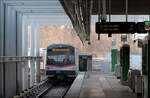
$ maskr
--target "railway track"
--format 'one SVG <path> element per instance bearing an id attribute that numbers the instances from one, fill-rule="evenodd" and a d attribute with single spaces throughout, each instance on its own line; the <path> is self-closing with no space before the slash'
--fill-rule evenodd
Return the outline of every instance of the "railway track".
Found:
<path id="1" fill-rule="evenodd" d="M 33 86 L 33 87 L 26 90 L 19 94 L 20 95 L 13 96 L 13 98 L 63 98 L 67 92 L 74 80 L 74 79 L 70 81 L 56 81 L 49 79 L 47 79 L 45 80 L 39 84 L 35 86 Z"/>
<path id="2" fill-rule="evenodd" d="M 58 86 L 51 88 L 51 90 L 47 92 L 48 93 L 41 97 L 44 98 L 64 98 L 65 95 L 70 87 L 68 86 Z"/>
<path id="3" fill-rule="evenodd" d="M 69 89 L 72 83 L 73 83 L 73 79 L 72 81 L 55 81 L 54 85 L 52 82 L 51 85 L 52 83 L 52 87 L 46 91 L 44 92 L 42 92 L 44 93 L 35 98 L 64 98 L 64 97 Z"/>

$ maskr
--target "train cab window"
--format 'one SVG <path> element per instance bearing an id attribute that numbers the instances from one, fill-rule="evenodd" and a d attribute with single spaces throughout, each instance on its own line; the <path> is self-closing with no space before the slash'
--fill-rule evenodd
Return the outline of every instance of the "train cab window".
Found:
<path id="1" fill-rule="evenodd" d="M 67 46 L 65 47 L 52 47 L 48 49 L 47 50 L 47 64 L 57 66 L 63 66 L 75 64 L 75 49 L 73 47 Z"/>
<path id="2" fill-rule="evenodd" d="M 54 64 L 58 66 L 61 65 L 69 65 L 74 64 L 75 60 L 74 59 L 74 55 L 56 55 L 54 56 L 47 56 L 47 64 L 51 64 L 49 65 L 53 64 L 52 65 Z"/>

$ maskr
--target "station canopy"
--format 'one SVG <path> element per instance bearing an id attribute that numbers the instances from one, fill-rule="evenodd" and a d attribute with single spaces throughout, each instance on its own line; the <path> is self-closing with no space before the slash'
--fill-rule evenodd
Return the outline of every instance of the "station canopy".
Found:
<path id="1" fill-rule="evenodd" d="M 2 2 L 7 3 L 5 4 L 12 7 L 18 11 L 24 13 L 24 17 L 26 15 L 29 22 L 37 23 L 37 22 L 41 24 L 42 25 L 56 24 L 56 25 L 71 24 L 74 28 L 77 34 L 80 38 L 82 42 L 89 41 L 90 41 L 90 34 L 91 30 L 90 29 L 92 22 L 91 23 L 92 17 L 93 15 L 97 15 L 101 13 L 98 11 L 102 10 L 102 2 L 100 5 L 99 1 L 103 1 L 104 0 L 2 0 Z M 150 13 L 150 0 L 128 0 L 128 15 L 149 15 Z M 126 0 L 106 0 L 106 14 L 117 15 L 125 15 L 126 13 Z M 109 9 L 111 6 L 111 10 Z M 70 21 L 71 19 L 71 23 Z"/>
<path id="2" fill-rule="evenodd" d="M 148 14 L 149 16 L 150 12 L 150 0 L 128 0 L 128 14 L 133 14 L 131 15 L 137 14 L 139 15 L 144 14 Z M 85 6 L 86 4 L 86 2 L 92 5 L 92 15 L 96 15 L 100 12 L 98 11 L 99 9 L 99 5 L 98 1 L 103 1 L 101 0 L 58 0 L 63 3 L 70 4 L 70 5 L 62 5 L 65 7 L 70 7 L 70 11 L 71 10 L 71 6 L 73 7 L 72 5 L 75 5 L 73 6 L 80 4 L 78 5 L 82 5 Z M 117 15 L 121 14 L 125 14 L 126 6 L 126 0 L 106 0 L 106 5 L 107 13 L 109 13 L 109 3 L 111 6 L 111 14 L 117 14 Z M 111 3 L 108 2 L 112 1 L 111 2 Z"/>
<path id="3" fill-rule="evenodd" d="M 102 1 L 104 0 L 59 0 L 61 4 L 65 10 L 65 11 L 69 17 L 72 23 L 74 28 L 78 34 L 78 35 L 83 42 L 86 41 L 90 41 L 90 31 L 91 19 L 91 15 L 98 15 L 102 13 L 102 9 L 103 4 Z M 150 0 L 107 0 L 105 1 L 106 7 L 105 5 L 106 13 L 106 14 L 117 15 L 126 15 L 124 14 L 133 15 L 149 15 L 150 13 Z M 129 10 L 126 10 L 127 9 Z"/>

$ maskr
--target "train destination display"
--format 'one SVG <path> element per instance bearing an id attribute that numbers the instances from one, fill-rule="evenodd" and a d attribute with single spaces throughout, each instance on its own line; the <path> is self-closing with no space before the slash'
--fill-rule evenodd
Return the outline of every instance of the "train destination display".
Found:
<path id="1" fill-rule="evenodd" d="M 150 22 L 144 22 L 146 23 L 142 22 L 137 22 L 139 23 L 131 22 L 96 22 L 96 33 L 99 34 L 119 34 L 117 33 L 121 34 L 124 33 L 128 34 L 128 33 L 132 34 L 137 33 L 147 33 L 148 27 L 150 27 L 150 26 L 147 25 L 150 23 Z"/>
<path id="2" fill-rule="evenodd" d="M 96 25 L 96 33 L 134 33 L 135 31 L 135 23 L 133 22 L 97 22 Z"/>

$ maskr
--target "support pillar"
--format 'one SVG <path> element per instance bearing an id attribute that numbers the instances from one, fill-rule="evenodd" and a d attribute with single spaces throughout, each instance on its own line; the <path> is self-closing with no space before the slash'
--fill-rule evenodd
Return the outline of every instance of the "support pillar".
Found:
<path id="1" fill-rule="evenodd" d="M 23 56 L 22 51 L 22 13 L 17 13 L 17 56 Z M 22 72 L 23 62 L 17 62 L 17 93 L 19 94 L 23 89 L 23 82 L 24 80 L 22 78 Z"/>
<path id="2" fill-rule="evenodd" d="M 23 44 L 22 42 L 23 46 L 23 54 L 24 56 L 28 56 L 28 23 L 25 22 L 27 21 L 25 17 L 24 16 L 23 23 L 23 28 L 22 26 L 23 30 Z M 28 83 L 29 85 L 28 71 L 29 67 L 28 64 L 29 66 L 28 62 L 29 61 L 25 62 L 24 63 L 22 69 L 22 74 L 23 78 L 22 76 L 23 82 L 23 90 L 27 89 L 29 87 Z"/>
<path id="3" fill-rule="evenodd" d="M 16 44 L 17 43 L 16 40 L 16 35 L 17 37 L 16 32 L 16 12 L 13 8 L 6 5 L 5 10 L 6 13 L 5 14 L 6 19 L 5 20 L 5 35 L 4 39 L 5 43 L 4 41 L 5 46 L 4 49 L 5 49 L 4 56 L 16 56 L 17 53 L 16 52 L 17 49 Z M 4 79 L 5 77 L 4 82 L 4 96 L 7 98 L 9 98 L 15 95 L 16 95 L 16 78 L 17 80 L 16 75 L 16 63 L 14 62 L 8 62 L 4 64 L 4 72 L 5 70 L 4 75 L 5 76 Z"/>
<path id="4" fill-rule="evenodd" d="M 121 47 L 120 52 L 120 58 L 121 62 L 120 60 L 121 68 L 121 81 L 123 84 L 125 80 L 126 82 L 128 78 L 128 71 L 130 67 L 130 46 L 127 44 L 125 44 Z"/>
<path id="5" fill-rule="evenodd" d="M 36 35 L 36 41 L 35 39 L 36 43 L 35 41 L 36 47 L 36 56 L 40 56 L 40 26 L 37 24 L 35 29 L 36 33 L 35 31 Z M 36 82 L 39 83 L 40 83 L 40 60 L 38 58 L 36 61 Z"/>
<path id="6" fill-rule="evenodd" d="M 147 98 L 149 98 L 150 96 L 150 35 L 148 35 L 149 39 L 148 40 L 148 50 L 147 48 L 148 52 L 147 50 L 148 54 L 147 64 L 148 62 L 147 66 L 148 70 L 147 68 L 148 72 L 148 77 L 147 75 L 148 81 L 147 80 L 148 84 L 148 93 L 147 91 L 148 95 Z"/>
<path id="7" fill-rule="evenodd" d="M 4 17 L 5 19 L 4 10 L 4 5 L 3 1 L 0 1 L 0 56 L 4 56 L 4 19 L 5 21 Z M 4 69 L 4 64 L 2 63 L 0 63 L 0 98 L 4 97 L 4 72 L 3 67 Z"/>
<path id="8" fill-rule="evenodd" d="M 34 30 L 34 26 L 35 25 L 31 24 L 31 33 L 30 37 L 31 35 L 30 42 L 31 42 L 30 47 L 30 56 L 34 56 L 35 52 L 35 37 Z M 32 59 L 30 63 L 30 86 L 31 88 L 34 84 L 35 80 L 35 63 L 33 59 Z"/>
<path id="9" fill-rule="evenodd" d="M 117 56 L 118 50 L 115 48 L 114 47 L 111 51 L 111 56 L 112 62 L 111 60 L 112 65 L 111 70 L 113 72 L 115 72 L 115 68 L 117 63 Z"/>

